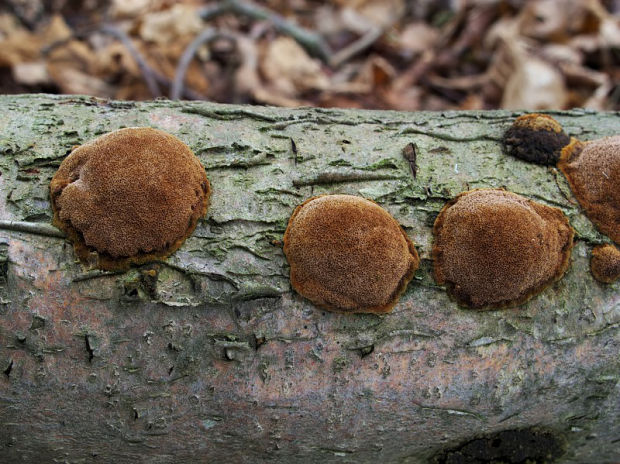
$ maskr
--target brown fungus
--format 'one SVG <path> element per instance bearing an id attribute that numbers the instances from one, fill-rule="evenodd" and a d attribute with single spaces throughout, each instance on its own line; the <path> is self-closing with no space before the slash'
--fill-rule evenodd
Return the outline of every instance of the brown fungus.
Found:
<path id="1" fill-rule="evenodd" d="M 292 285 L 296 291 L 320 307 L 337 312 L 364 312 L 383 313 L 391 311 L 419 266 L 419 258 L 412 242 L 394 218 L 376 203 L 357 196 L 345 195 L 324 195 L 311 198 L 296 208 L 289 221 L 284 237 L 284 250 L 291 269 L 290 273 Z"/>
<path id="2" fill-rule="evenodd" d="M 612 283 L 620 278 L 620 251 L 616 246 L 609 244 L 596 246 L 592 251 L 591 270 L 595 278 L 599 281 L 605 283 Z"/>
<path id="3" fill-rule="evenodd" d="M 620 243 L 620 136 L 612 136 L 589 142 L 583 142 L 573 139 L 570 144 L 563 149 L 561 158 L 558 164 L 559 169 L 564 173 L 576 198 L 588 217 L 596 224 L 599 230 L 617 243 Z"/>
<path id="4" fill-rule="evenodd" d="M 92 262 L 101 269 L 126 269 L 132 264 L 140 264 L 150 260 L 167 256 L 179 248 L 196 226 L 198 219 L 206 213 L 210 189 L 204 168 L 188 146 L 172 135 L 152 128 L 127 128 L 108 133 L 75 149 L 61 164 L 49 185 L 55 225 L 65 231 L 73 243 L 77 255 L 82 261 Z"/>
<path id="5" fill-rule="evenodd" d="M 543 165 L 555 165 L 560 157 L 562 148 L 571 141 L 555 118 L 544 114 L 533 113 L 518 117 L 513 124 L 506 132 L 504 136 L 504 144 L 508 154 L 523 160 Z"/>
<path id="6" fill-rule="evenodd" d="M 574 232 L 561 210 L 537 203 L 513 193 L 498 189 L 480 189 L 462 193 L 446 204 L 435 221 L 433 253 L 435 278 L 438 284 L 446 286 L 449 292 L 460 304 L 477 309 L 512 307 L 521 304 L 561 277 L 569 264 Z"/>

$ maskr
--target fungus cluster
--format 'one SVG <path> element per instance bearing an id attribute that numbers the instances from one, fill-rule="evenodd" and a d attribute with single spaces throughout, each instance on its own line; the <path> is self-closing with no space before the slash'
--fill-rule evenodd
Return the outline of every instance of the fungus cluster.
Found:
<path id="1" fill-rule="evenodd" d="M 560 124 L 549 115 L 534 113 L 518 117 L 504 135 L 504 143 L 508 154 L 523 160 L 543 165 L 555 165 L 560 157 L 562 148 L 570 142 L 568 135 L 564 132 Z"/>
<path id="2" fill-rule="evenodd" d="M 620 243 L 620 136 L 612 136 L 588 142 L 583 142 L 573 139 L 569 145 L 564 148 L 558 166 L 565 175 L 576 198 L 588 217 L 596 224 L 600 231 L 608 236 L 617 243 Z"/>
<path id="3" fill-rule="evenodd" d="M 75 252 L 82 261 L 96 261 L 96 266 L 103 269 L 126 269 L 129 265 L 142 263 L 148 260 L 167 256 L 176 250 L 193 231 L 199 218 L 206 213 L 210 189 L 204 168 L 188 146 L 173 136 L 152 128 L 127 128 L 108 133 L 75 149 L 61 164 L 49 185 L 55 225 L 65 231 L 74 244 Z"/>
<path id="4" fill-rule="evenodd" d="M 612 283 L 620 278 L 620 251 L 616 246 L 609 244 L 596 246 L 592 251 L 591 268 L 594 277 L 599 281 L 605 283 Z"/>
<path id="5" fill-rule="evenodd" d="M 386 211 L 374 202 L 356 196 L 346 195 L 325 195 L 311 198 L 296 208 L 289 221 L 284 237 L 284 251 L 290 266 L 290 276 L 292 285 L 296 291 L 320 307 L 337 312 L 367 312 L 382 313 L 391 311 L 419 266 L 419 259 L 413 244 L 395 219 Z"/>
<path id="6" fill-rule="evenodd" d="M 462 193 L 444 206 L 434 224 L 435 241 L 433 247 L 434 273 L 437 284 L 446 285 L 449 293 L 461 304 L 476 309 L 511 307 L 521 304 L 561 277 L 569 265 L 574 233 L 563 213 L 558 209 L 546 206 L 509 192 L 497 189 L 480 189 Z"/>

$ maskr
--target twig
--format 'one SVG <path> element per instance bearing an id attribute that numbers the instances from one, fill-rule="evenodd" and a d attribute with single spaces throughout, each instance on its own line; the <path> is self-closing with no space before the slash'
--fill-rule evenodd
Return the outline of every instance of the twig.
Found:
<path id="1" fill-rule="evenodd" d="M 230 6 L 228 1 L 223 1 L 213 5 L 209 5 L 205 7 L 201 10 L 199 15 L 203 21 L 207 21 L 223 14 L 227 13 L 231 11 Z"/>
<path id="2" fill-rule="evenodd" d="M 335 68 L 338 67 L 356 55 L 373 45 L 384 33 L 384 28 L 376 26 L 371 28 L 367 33 L 346 47 L 333 54 L 328 61 L 330 66 Z"/>
<path id="3" fill-rule="evenodd" d="M 20 221 L 0 220 L 0 229 L 27 233 L 52 237 L 65 238 L 65 234 L 54 226 L 46 223 L 40 223 Z"/>
<path id="4" fill-rule="evenodd" d="M 140 53 L 136 50 L 128 36 L 122 31 L 113 26 L 108 25 L 100 29 L 101 32 L 115 37 L 123 43 L 136 61 L 140 67 L 142 71 L 153 96 L 162 96 L 157 83 L 169 88 L 172 85 L 169 79 L 149 66 Z M 204 96 L 190 89 L 184 89 L 183 94 L 190 99 L 199 100 L 204 99 Z M 151 78 L 155 79 L 157 91 L 154 93 L 147 81 Z"/>
<path id="5" fill-rule="evenodd" d="M 210 19 L 218 15 L 229 12 L 247 16 L 256 19 L 269 21 L 277 31 L 292 37 L 312 55 L 317 57 L 327 63 L 329 62 L 332 52 L 329 46 L 320 35 L 292 23 L 285 18 L 260 6 L 254 4 L 243 0 L 224 0 L 219 5 L 207 7 L 201 11 L 201 18 L 204 20 Z"/>
<path id="6" fill-rule="evenodd" d="M 118 39 L 127 49 L 137 63 L 143 75 L 145 81 L 153 97 L 158 97 L 162 96 L 154 71 L 148 64 L 142 56 L 134 46 L 133 43 L 127 34 L 123 31 L 112 25 L 103 25 L 100 30 L 102 33 L 110 35 Z"/>
<path id="7" fill-rule="evenodd" d="M 170 98 L 173 100 L 178 100 L 183 93 L 184 81 L 187 70 L 191 62 L 199 47 L 205 43 L 209 43 L 218 38 L 223 37 L 231 40 L 235 40 L 234 36 L 226 32 L 219 32 L 212 28 L 207 28 L 200 33 L 187 47 L 184 51 L 179 61 L 170 93 Z"/>

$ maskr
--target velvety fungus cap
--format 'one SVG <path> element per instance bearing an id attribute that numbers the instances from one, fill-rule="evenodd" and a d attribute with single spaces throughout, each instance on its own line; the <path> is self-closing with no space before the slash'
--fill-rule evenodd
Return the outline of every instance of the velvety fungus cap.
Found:
<path id="1" fill-rule="evenodd" d="M 132 263 L 138 264 L 154 258 L 164 257 L 175 251 L 193 231 L 199 218 L 206 213 L 210 189 L 204 168 L 189 147 L 172 135 L 152 128 L 127 128 L 108 133 L 75 149 L 61 164 L 51 182 L 50 189 L 55 225 L 65 231 L 73 242 L 78 257 L 84 261 L 94 262 L 97 267 L 104 269 L 126 269 Z"/>
<path id="2" fill-rule="evenodd" d="M 290 265 L 291 283 L 295 290 L 318 306 L 329 310 L 341 312 L 367 312 L 382 313 L 391 311 L 419 266 L 419 259 L 413 244 L 396 220 L 385 210 L 375 203 L 360 197 L 348 195 L 325 195 L 311 198 L 296 208 L 288 224 L 284 237 L 284 251 Z"/>
<path id="3" fill-rule="evenodd" d="M 560 157 L 562 148 L 570 142 L 568 135 L 564 132 L 560 124 L 549 115 L 534 113 L 518 117 L 513 124 L 506 132 L 504 136 L 504 143 L 508 154 L 523 160 L 543 165 L 555 165 Z"/>
<path id="4" fill-rule="evenodd" d="M 597 225 L 598 229 L 617 243 L 620 243 L 620 136 L 612 136 L 588 142 L 583 142 L 573 139 L 569 145 L 562 150 L 562 157 L 557 165 L 565 175 L 576 198 L 590 220 Z"/>
<path id="5" fill-rule="evenodd" d="M 620 251 L 616 246 L 609 244 L 596 246 L 592 251 L 591 268 L 594 277 L 599 281 L 605 283 L 612 283 L 620 278 Z"/>
<path id="6" fill-rule="evenodd" d="M 480 189 L 462 193 L 446 204 L 435 221 L 433 253 L 435 278 L 438 284 L 446 286 L 450 294 L 461 304 L 472 308 L 483 309 L 509 307 L 521 304 L 561 277 L 569 265 L 574 233 L 567 219 L 560 210 L 540 204 L 513 193 L 498 189 Z"/>

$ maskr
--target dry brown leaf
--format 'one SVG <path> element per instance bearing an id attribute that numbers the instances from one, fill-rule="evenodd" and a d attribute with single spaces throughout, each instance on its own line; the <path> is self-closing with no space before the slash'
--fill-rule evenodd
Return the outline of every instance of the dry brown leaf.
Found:
<path id="1" fill-rule="evenodd" d="M 403 49 L 413 53 L 421 53 L 435 46 L 439 37 L 439 31 L 423 22 L 415 22 L 406 26 L 404 30 L 400 34 L 398 41 L 398 45 Z"/>
<path id="2" fill-rule="evenodd" d="M 526 36 L 541 39 L 557 41 L 561 41 L 566 39 L 571 29 L 575 29 L 579 26 L 573 23 L 577 20 L 581 21 L 584 15 L 583 2 L 577 2 L 573 0 L 540 0 L 533 2 L 528 2 L 520 15 L 520 32 Z"/>
<path id="3" fill-rule="evenodd" d="M 557 64 L 562 63 L 581 64 L 583 60 L 583 57 L 581 53 L 568 45 L 556 44 L 550 44 L 541 48 L 541 56 L 544 57 L 545 61 L 549 61 Z"/>
<path id="4" fill-rule="evenodd" d="M 32 33 L 24 28 L 11 26 L 11 21 L 6 19 L 2 22 L 5 29 L 5 40 L 0 41 L 0 66 L 6 66 L 11 67 L 21 63 L 39 61 L 42 48 L 57 41 L 65 40 L 71 36 L 71 31 L 60 15 L 54 15 L 46 25 L 36 32 Z"/>
<path id="5" fill-rule="evenodd" d="M 62 93 L 69 94 L 77 94 L 90 95 L 105 98 L 112 98 L 115 93 L 115 88 L 109 85 L 104 81 L 74 68 L 66 67 L 57 67 L 50 74 L 55 82 L 60 88 Z"/>
<path id="6" fill-rule="evenodd" d="M 293 108 L 303 106 L 312 106 L 312 102 L 307 101 L 294 98 L 290 98 L 282 95 L 279 95 L 271 89 L 265 87 L 261 87 L 253 90 L 253 96 L 256 101 L 263 104 L 270 105 Z"/>
<path id="7" fill-rule="evenodd" d="M 113 0 L 110 10 L 113 17 L 120 18 L 132 18 L 143 14 L 151 8 L 155 6 L 153 0 Z"/>
<path id="8" fill-rule="evenodd" d="M 514 62 L 515 68 L 506 85 L 502 100 L 501 107 L 505 109 L 522 109 L 535 110 L 564 108 L 568 99 L 568 95 L 563 77 L 554 67 L 541 60 L 528 56 L 522 55 Z"/>
<path id="9" fill-rule="evenodd" d="M 461 110 L 481 110 L 485 109 L 484 100 L 480 95 L 474 94 L 470 94 L 461 102 L 458 109 Z"/>
<path id="10" fill-rule="evenodd" d="M 384 95 L 384 99 L 392 109 L 406 111 L 415 111 L 423 109 L 422 100 L 424 93 L 420 87 L 410 87 L 402 90 L 395 91 L 394 88 L 388 90 Z"/>
<path id="11" fill-rule="evenodd" d="M 35 62 L 27 62 L 19 63 L 13 66 L 12 71 L 13 77 L 17 83 L 30 86 L 49 84 L 52 82 L 47 70 L 47 64 L 43 61 L 37 61 Z"/>
<path id="12" fill-rule="evenodd" d="M 399 20 L 404 16 L 406 9 L 404 0 L 340 0 L 339 3 L 347 9 L 354 10 L 368 23 L 364 25 L 358 18 L 358 25 L 356 29 L 355 22 L 351 21 L 349 25 L 355 32 L 362 33 L 366 32 L 371 26 L 385 28 L 389 27 Z"/>
<path id="13" fill-rule="evenodd" d="M 396 75 L 396 71 L 392 65 L 384 58 L 376 55 L 374 55 L 367 59 L 353 83 L 361 85 L 368 90 L 365 93 L 377 91 L 378 89 L 388 87 Z"/>
<path id="14" fill-rule="evenodd" d="M 238 95 L 253 95 L 256 90 L 263 87 L 258 72 L 258 52 L 255 41 L 254 41 L 240 35 L 237 38 L 237 46 L 239 51 L 241 62 L 235 73 L 235 93 Z"/>
<path id="15" fill-rule="evenodd" d="M 97 59 L 95 63 L 95 74 L 100 76 L 103 75 L 112 75 L 124 73 L 134 76 L 138 76 L 140 71 L 138 66 L 125 45 L 120 42 L 114 41 L 97 52 Z"/>
<path id="16" fill-rule="evenodd" d="M 25 29 L 20 23 L 20 22 L 14 15 L 6 13 L 2 13 L 0 16 L 0 41 L 5 40 L 12 35 L 20 31 L 24 31 Z"/>
<path id="17" fill-rule="evenodd" d="M 322 70 L 320 62 L 310 57 L 298 43 L 289 37 L 278 37 L 269 44 L 265 55 L 260 65 L 261 72 L 270 83 L 273 88 L 286 97 L 293 97 L 301 91 L 326 89 L 329 85 L 329 80 Z"/>
<path id="18" fill-rule="evenodd" d="M 160 45 L 169 44 L 181 37 L 194 36 L 200 32 L 204 27 L 203 23 L 198 14 L 196 8 L 188 5 L 178 4 L 166 10 L 147 14 L 143 16 L 139 34 L 143 40 L 153 42 Z"/>
<path id="19" fill-rule="evenodd" d="M 60 68 L 71 68 L 78 69 L 86 73 L 93 73 L 96 68 L 95 65 L 96 57 L 92 50 L 88 45 L 81 41 L 75 40 L 71 40 L 62 46 L 53 49 L 48 56 L 48 70 L 53 76 L 53 69 Z"/>
<path id="20" fill-rule="evenodd" d="M 4 40 L 0 42 L 0 67 L 11 67 L 22 62 L 27 62 L 36 61 L 39 57 L 41 45 L 40 41 L 32 34 L 25 30 L 21 30 L 12 34 Z"/>
<path id="21" fill-rule="evenodd" d="M 48 24 L 44 27 L 39 35 L 41 41 L 47 45 L 60 41 L 69 39 L 72 35 L 72 31 L 71 30 L 61 15 L 55 14 L 50 20 Z"/>

